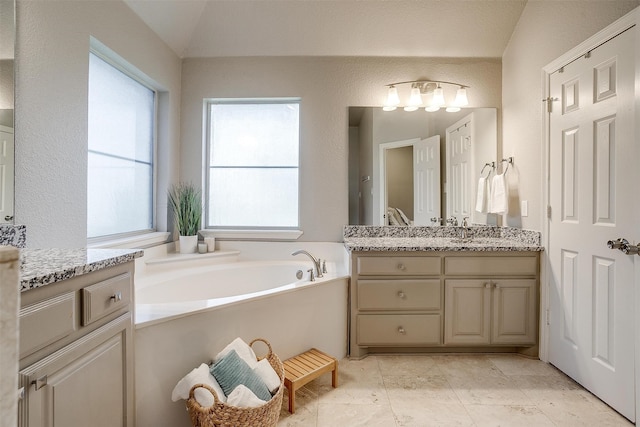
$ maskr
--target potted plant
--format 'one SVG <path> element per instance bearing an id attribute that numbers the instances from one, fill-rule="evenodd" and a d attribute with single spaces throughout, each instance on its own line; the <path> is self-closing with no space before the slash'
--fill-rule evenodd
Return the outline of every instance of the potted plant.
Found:
<path id="1" fill-rule="evenodd" d="M 179 234 L 179 249 L 180 253 L 195 253 L 197 248 L 198 238 L 197 234 L 200 227 L 202 212 L 201 192 L 192 183 L 180 183 L 173 186 L 168 193 L 169 202 L 173 212 L 175 221 Z"/>

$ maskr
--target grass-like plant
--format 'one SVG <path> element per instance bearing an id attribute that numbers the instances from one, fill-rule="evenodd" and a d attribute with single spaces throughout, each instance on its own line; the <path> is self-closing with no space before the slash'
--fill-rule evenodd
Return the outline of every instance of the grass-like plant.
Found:
<path id="1" fill-rule="evenodd" d="M 181 236 L 191 236 L 196 235 L 199 229 L 202 215 L 202 209 L 201 192 L 192 183 L 180 183 L 173 186 L 168 193 L 169 202 L 173 211 L 178 231 Z"/>

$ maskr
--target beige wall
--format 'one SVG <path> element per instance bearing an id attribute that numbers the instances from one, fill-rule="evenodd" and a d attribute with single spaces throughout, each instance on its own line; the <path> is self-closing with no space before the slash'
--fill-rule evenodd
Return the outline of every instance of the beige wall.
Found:
<path id="1" fill-rule="evenodd" d="M 286 57 L 252 57 L 248 58 L 184 59 L 182 73 L 182 131 L 181 178 L 195 182 L 202 182 L 200 167 L 203 163 L 203 98 L 246 97 L 301 97 L 300 216 L 301 227 L 304 233 L 300 240 L 309 241 L 342 241 L 342 227 L 348 222 L 348 106 L 381 106 L 386 98 L 385 85 L 394 82 L 425 78 L 460 82 L 470 86 L 468 97 L 472 107 L 499 107 L 501 99 L 501 64 L 499 59 L 387 58 Z"/>
<path id="2" fill-rule="evenodd" d="M 177 178 L 179 136 L 180 60 L 122 1 L 45 1 L 19 0 L 16 7 L 17 23 L 16 71 L 16 195 L 15 222 L 27 225 L 27 243 L 29 247 L 85 247 L 87 215 L 87 128 L 89 37 L 93 36 L 151 78 L 163 92 L 159 96 L 160 131 L 158 141 L 158 229 L 166 229 L 166 189 L 169 182 Z"/>
<path id="3" fill-rule="evenodd" d="M 515 203 L 509 205 L 514 212 L 506 218 L 505 224 L 535 230 L 541 231 L 544 223 L 545 200 L 543 200 L 543 188 L 545 181 L 543 174 L 544 163 L 543 152 L 543 120 L 544 116 L 542 68 L 561 55 L 639 5 L 640 1 L 541 1 L 529 0 L 503 55 L 502 84 L 503 130 L 502 157 L 513 156 L 515 160 L 510 179 L 518 181 Z M 529 217 L 521 217 L 517 208 L 522 200 L 528 201 Z"/>

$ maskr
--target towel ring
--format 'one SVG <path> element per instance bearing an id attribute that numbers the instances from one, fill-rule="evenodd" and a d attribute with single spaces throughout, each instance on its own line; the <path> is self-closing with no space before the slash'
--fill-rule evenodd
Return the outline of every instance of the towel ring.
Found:
<path id="1" fill-rule="evenodd" d="M 506 159 L 502 159 L 501 162 L 502 163 L 507 162 L 507 165 L 503 173 L 504 174 L 508 171 L 509 167 L 509 166 L 514 164 L 514 160 L 513 156 L 511 156 Z"/>
<path id="2" fill-rule="evenodd" d="M 489 163 L 485 163 L 485 164 L 482 169 L 480 175 L 482 175 L 484 171 L 487 166 L 491 167 L 490 171 L 489 169 L 489 175 L 488 173 L 487 178 L 491 173 L 492 170 L 495 169 L 495 162 L 491 162 Z"/>

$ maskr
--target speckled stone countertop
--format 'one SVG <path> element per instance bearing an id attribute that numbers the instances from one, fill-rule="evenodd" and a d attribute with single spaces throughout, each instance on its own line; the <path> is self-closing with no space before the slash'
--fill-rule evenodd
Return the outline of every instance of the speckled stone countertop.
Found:
<path id="1" fill-rule="evenodd" d="M 143 250 L 127 249 L 23 249 L 19 252 L 21 256 L 20 287 L 21 292 L 41 287 L 67 279 L 131 261 L 143 255 Z"/>
<path id="2" fill-rule="evenodd" d="M 544 251 L 540 243 L 541 238 L 539 232 L 508 227 L 476 226 L 469 227 L 468 237 L 464 239 L 461 238 L 462 227 L 423 227 L 361 226 L 345 226 L 344 233 L 344 243 L 347 250 L 352 251 L 477 251 Z"/>

